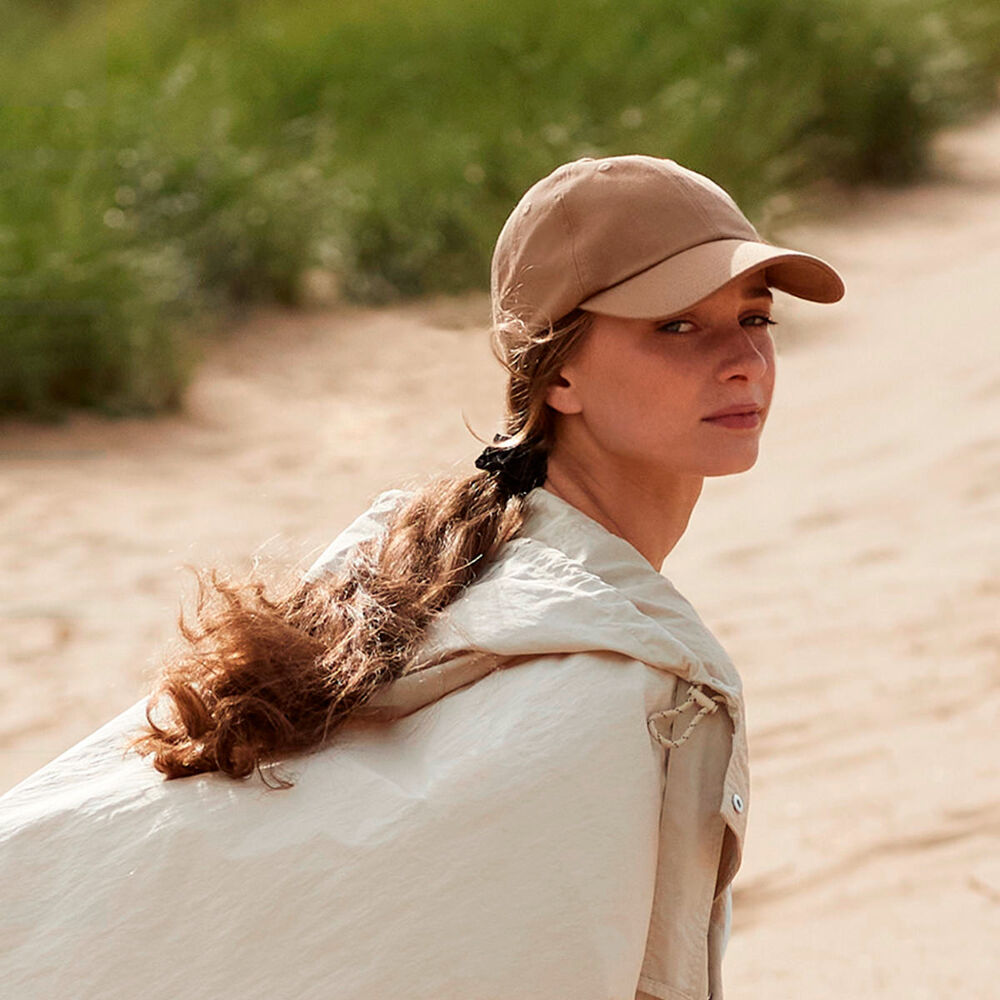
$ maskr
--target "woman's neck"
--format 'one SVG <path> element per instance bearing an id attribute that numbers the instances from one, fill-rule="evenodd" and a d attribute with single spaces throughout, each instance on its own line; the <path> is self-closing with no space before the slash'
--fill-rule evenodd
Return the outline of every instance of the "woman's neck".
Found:
<path id="1" fill-rule="evenodd" d="M 614 534 L 628 541 L 658 571 L 687 528 L 691 513 L 701 493 L 703 476 L 652 477 L 640 472 L 611 475 L 604 469 L 602 476 L 595 476 L 552 453 L 549 457 L 547 477 L 542 487 L 575 507 Z"/>

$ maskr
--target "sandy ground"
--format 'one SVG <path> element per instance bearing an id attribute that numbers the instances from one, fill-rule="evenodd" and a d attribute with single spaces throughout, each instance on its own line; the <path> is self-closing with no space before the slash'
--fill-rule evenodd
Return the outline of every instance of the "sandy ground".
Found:
<path id="1" fill-rule="evenodd" d="M 710 481 L 687 534 L 664 570 L 692 600 L 742 668 L 747 686 L 754 792 L 748 851 L 737 885 L 736 921 L 726 969 L 730 997 L 995 998 L 1000 995 L 1000 637 L 1000 354 L 996 340 L 1000 262 L 1000 117 L 942 138 L 940 179 L 906 191 L 865 193 L 820 225 L 784 233 L 784 239 L 834 261 L 850 289 L 838 308 L 819 307 L 780 297 L 779 384 L 760 463 L 747 475 Z M 108 423 L 82 416 L 61 427 L 4 426 L 0 462 L 0 726 L 0 792 L 141 696 L 173 627 L 179 599 L 192 588 L 182 564 L 245 566 L 251 558 L 304 565 L 381 489 L 469 463 L 480 447 L 463 426 L 462 413 L 484 437 L 492 433 L 502 379 L 485 343 L 486 300 L 473 297 L 377 311 L 261 312 L 210 356 L 192 389 L 187 414 L 163 420 Z"/>

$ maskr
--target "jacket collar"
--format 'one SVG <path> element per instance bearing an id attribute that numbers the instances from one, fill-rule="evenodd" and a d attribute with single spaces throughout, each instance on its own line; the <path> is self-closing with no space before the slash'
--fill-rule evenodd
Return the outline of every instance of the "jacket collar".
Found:
<path id="1" fill-rule="evenodd" d="M 617 652 L 680 675 L 738 700 L 741 687 L 739 677 L 728 656 L 691 606 L 668 579 L 654 569 L 636 548 L 561 498 L 540 487 L 528 494 L 528 515 L 520 533 L 454 604 L 447 608 L 428 634 L 429 645 L 442 643 L 514 655 L 603 650 Z"/>

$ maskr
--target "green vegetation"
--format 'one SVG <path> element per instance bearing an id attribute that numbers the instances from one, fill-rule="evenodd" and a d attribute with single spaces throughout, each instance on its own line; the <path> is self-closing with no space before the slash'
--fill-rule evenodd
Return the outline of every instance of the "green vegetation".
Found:
<path id="1" fill-rule="evenodd" d="M 0 0 L 0 411 L 50 415 L 80 404 L 116 414 L 176 406 L 202 338 L 249 302 L 299 303 L 302 273 L 310 267 L 333 271 L 345 296 L 368 302 L 485 285 L 492 240 L 520 192 L 557 163 L 580 156 L 639 151 L 670 156 L 719 180 L 766 227 L 768 199 L 818 180 L 896 182 L 920 175 L 932 131 L 991 103 L 1000 71 L 1000 5 L 994 0 L 575 0 L 549 6 L 530 0 L 358 0 L 278 2 L 231 0 Z"/>

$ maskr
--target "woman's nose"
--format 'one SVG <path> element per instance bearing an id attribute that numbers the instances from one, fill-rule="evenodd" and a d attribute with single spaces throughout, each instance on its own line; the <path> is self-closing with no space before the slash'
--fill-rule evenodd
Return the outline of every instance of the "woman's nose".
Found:
<path id="1" fill-rule="evenodd" d="M 722 368 L 721 379 L 741 378 L 752 382 L 762 380 L 768 372 L 773 354 L 770 335 L 765 327 L 762 332 L 740 328 L 729 341 L 728 348 L 729 352 Z"/>

